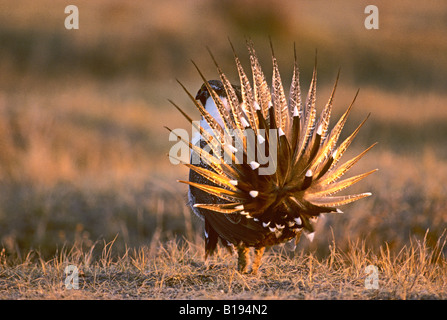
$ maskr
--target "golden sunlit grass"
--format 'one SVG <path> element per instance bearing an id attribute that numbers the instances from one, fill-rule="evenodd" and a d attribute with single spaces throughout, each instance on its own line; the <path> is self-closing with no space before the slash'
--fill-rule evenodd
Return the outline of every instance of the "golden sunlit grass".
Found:
<path id="1" fill-rule="evenodd" d="M 173 240 L 135 249 L 126 249 L 125 253 L 117 256 L 112 254 L 114 243 L 96 243 L 86 248 L 79 244 L 69 248 L 63 248 L 50 260 L 42 259 L 38 251 L 31 251 L 22 260 L 7 258 L 2 251 L 0 255 L 0 299 L 7 299 L 223 299 L 309 299 L 447 299 L 447 267 L 442 252 L 446 244 L 446 238 L 444 234 L 433 248 L 428 247 L 426 241 L 413 241 L 394 255 L 385 245 L 376 254 L 368 250 L 362 242 L 351 243 L 348 249 L 342 251 L 332 242 L 329 256 L 320 260 L 310 253 L 289 254 L 282 249 L 270 250 L 264 259 L 259 275 L 242 275 L 236 271 L 235 260 L 225 251 L 219 250 L 216 256 L 204 263 L 202 246 L 188 241 L 177 242 Z M 78 289 L 67 289 L 65 285 L 65 268 L 72 264 L 78 268 Z M 378 288 L 366 287 L 368 282 L 366 268 L 369 264 L 376 266 L 378 271 Z"/>

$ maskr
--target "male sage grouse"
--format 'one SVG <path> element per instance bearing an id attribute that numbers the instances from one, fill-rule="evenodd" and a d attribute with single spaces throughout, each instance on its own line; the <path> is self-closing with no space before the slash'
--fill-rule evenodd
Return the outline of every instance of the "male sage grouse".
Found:
<path id="1" fill-rule="evenodd" d="M 371 193 L 336 196 L 334 194 L 354 184 L 374 172 L 375 170 L 342 180 L 339 180 L 374 144 L 352 159 L 340 165 L 339 160 L 353 140 L 366 119 L 342 142 L 337 146 L 338 139 L 352 107 L 352 103 L 330 131 L 329 122 L 338 76 L 330 96 L 318 119 L 316 115 L 316 80 L 317 72 L 315 67 L 306 100 L 302 100 L 299 79 L 299 72 L 295 54 L 292 79 L 288 99 L 285 94 L 276 59 L 272 48 L 273 71 L 272 84 L 269 88 L 252 43 L 247 41 L 253 80 L 251 84 L 233 48 L 240 85 L 232 85 L 213 57 L 220 79 L 207 81 L 196 65 L 204 83 L 195 97 L 179 82 L 202 115 L 202 121 L 194 121 L 174 103 L 170 101 L 192 124 L 199 134 L 199 138 L 192 142 L 184 140 L 192 151 L 191 163 L 184 163 L 190 170 L 189 181 L 179 181 L 189 185 L 189 202 L 194 212 L 204 220 L 205 246 L 205 258 L 214 252 L 219 239 L 231 252 L 233 247 L 237 248 L 239 271 L 246 273 L 249 267 L 250 247 L 254 247 L 254 256 L 251 271 L 256 274 L 266 246 L 270 246 L 290 241 L 298 241 L 302 231 L 312 241 L 314 233 L 313 225 L 320 214 L 340 211 L 337 207 L 371 195 Z"/>

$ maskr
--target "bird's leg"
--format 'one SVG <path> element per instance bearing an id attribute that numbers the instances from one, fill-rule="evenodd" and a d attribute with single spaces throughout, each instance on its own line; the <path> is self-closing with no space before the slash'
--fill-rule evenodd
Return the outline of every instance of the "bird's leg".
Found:
<path id="1" fill-rule="evenodd" d="M 295 241 L 295 245 L 299 245 L 297 244 L 299 243 L 302 232 L 303 231 L 299 231 L 296 235 Z"/>
<path id="2" fill-rule="evenodd" d="M 238 268 L 239 272 L 243 273 L 247 273 L 248 269 L 249 259 L 250 261 L 249 252 L 249 248 L 245 246 L 241 245 L 238 248 Z"/>
<path id="3" fill-rule="evenodd" d="M 265 251 L 265 247 L 257 247 L 254 252 L 255 254 L 253 263 L 252 268 L 252 274 L 257 274 L 257 272 L 260 266 L 262 257 Z"/>

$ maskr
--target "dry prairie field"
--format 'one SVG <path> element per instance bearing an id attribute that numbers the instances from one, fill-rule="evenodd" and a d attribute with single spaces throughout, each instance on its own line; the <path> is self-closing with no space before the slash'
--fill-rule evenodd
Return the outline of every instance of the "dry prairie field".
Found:
<path id="1" fill-rule="evenodd" d="M 324 1 L 165 1 L 143 2 L 109 1 L 79 1 L 79 30 L 65 29 L 65 1 L 0 1 L 0 299 L 396 299 L 447 299 L 447 37 L 446 4 L 438 1 L 391 3 L 377 0 L 381 28 L 368 31 L 364 26 L 366 3 L 352 0 L 341 4 Z M 290 83 L 295 42 L 304 93 L 310 82 L 316 49 L 318 62 L 317 105 L 320 111 L 326 102 L 339 68 L 341 73 L 334 104 L 332 126 L 360 88 L 360 92 L 341 138 L 347 137 L 370 112 L 368 120 L 343 158 L 347 160 L 375 142 L 379 142 L 353 169 L 350 176 L 376 168 L 380 170 L 352 188 L 352 193 L 370 191 L 373 196 L 343 207 L 344 214 L 328 215 L 318 223 L 313 243 L 303 237 L 294 252 L 282 246 L 268 248 L 258 275 L 247 275 L 236 272 L 236 257 L 221 249 L 205 262 L 202 225 L 187 206 L 187 188 L 175 181 L 188 178 L 188 168 L 171 164 L 167 156 L 172 143 L 164 126 L 189 129 L 188 124 L 166 99 L 170 99 L 198 118 L 194 107 L 175 80 L 179 79 L 193 94 L 203 84 L 190 60 L 194 60 L 210 80 L 218 76 L 207 50 L 208 46 L 231 80 L 237 79 L 229 37 L 248 71 L 249 63 L 244 39 L 252 38 L 268 80 L 272 78 L 269 39 L 271 37 L 286 89 Z M 67 289 L 68 266 L 76 267 L 79 288 Z M 370 287 L 369 265 L 375 266 L 376 286 Z"/>

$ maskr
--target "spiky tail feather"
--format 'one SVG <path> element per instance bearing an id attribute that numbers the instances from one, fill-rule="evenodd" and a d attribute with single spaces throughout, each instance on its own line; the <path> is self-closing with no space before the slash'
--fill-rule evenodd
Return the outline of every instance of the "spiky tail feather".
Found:
<path id="1" fill-rule="evenodd" d="M 237 55 L 233 50 L 241 88 L 241 101 L 239 102 L 234 89 L 212 55 L 225 91 L 229 107 L 227 108 L 195 64 L 198 71 L 217 108 L 219 114 L 223 120 L 223 127 L 193 97 L 184 86 L 180 83 L 211 128 L 209 133 L 199 127 L 203 141 L 211 146 L 212 154 L 206 152 L 188 142 L 192 150 L 197 153 L 206 167 L 186 163 L 189 168 L 205 178 L 205 182 L 180 181 L 203 191 L 219 201 L 193 204 L 195 208 L 202 208 L 218 214 L 240 215 L 245 217 L 254 218 L 265 226 L 282 226 L 285 218 L 289 220 L 288 225 L 300 230 L 303 228 L 309 232 L 314 232 L 309 219 L 325 212 L 341 212 L 337 207 L 372 195 L 368 193 L 340 196 L 334 194 L 349 187 L 365 178 L 376 170 L 345 179 L 339 180 L 374 144 L 357 156 L 339 166 L 339 160 L 353 140 L 366 119 L 360 124 L 356 130 L 337 147 L 338 140 L 352 108 L 355 98 L 333 128 L 329 131 L 329 121 L 339 76 L 338 73 L 331 95 L 317 120 L 316 113 L 316 96 L 317 74 L 315 65 L 311 82 L 305 102 L 303 105 L 299 80 L 299 71 L 295 53 L 293 76 L 288 99 L 286 99 L 278 66 L 272 48 L 273 72 L 271 92 L 269 88 L 252 43 L 247 42 L 251 69 L 253 76 L 253 84 L 250 83 Z M 259 144 L 264 144 L 266 150 L 276 149 L 277 155 L 275 172 L 268 175 L 259 175 L 260 169 L 267 167 L 257 158 L 249 160 L 247 138 L 243 133 L 249 129 L 253 131 Z M 236 135 L 242 142 L 243 163 L 236 163 L 235 147 L 225 142 L 225 135 Z M 276 133 L 277 143 L 273 144 L 268 128 Z M 173 103 L 188 120 L 193 122 L 178 106 Z M 223 161 L 229 157 L 232 161 L 228 164 Z M 262 129 L 266 130 L 264 136 L 260 135 Z"/>

